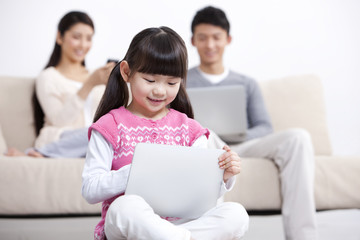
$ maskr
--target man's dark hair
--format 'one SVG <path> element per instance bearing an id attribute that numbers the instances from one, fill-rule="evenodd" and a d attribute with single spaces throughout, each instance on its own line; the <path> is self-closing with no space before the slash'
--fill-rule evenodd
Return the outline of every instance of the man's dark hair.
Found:
<path id="1" fill-rule="evenodd" d="M 200 24 L 209 24 L 213 25 L 218 26 L 226 30 L 226 31 L 229 36 L 230 28 L 230 24 L 227 18 L 225 13 L 221 9 L 210 6 L 204 8 L 199 10 L 194 17 L 191 26 L 191 30 L 194 35 L 194 33 L 195 27 Z"/>

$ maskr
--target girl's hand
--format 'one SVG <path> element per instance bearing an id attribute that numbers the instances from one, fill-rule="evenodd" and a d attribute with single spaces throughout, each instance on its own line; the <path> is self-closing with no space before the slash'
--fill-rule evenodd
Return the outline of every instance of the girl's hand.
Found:
<path id="1" fill-rule="evenodd" d="M 237 153 L 231 150 L 229 146 L 225 145 L 223 148 L 226 152 L 222 154 L 219 158 L 219 167 L 224 170 L 223 180 L 226 183 L 228 179 L 235 175 L 239 174 L 241 170 L 241 160 Z"/>

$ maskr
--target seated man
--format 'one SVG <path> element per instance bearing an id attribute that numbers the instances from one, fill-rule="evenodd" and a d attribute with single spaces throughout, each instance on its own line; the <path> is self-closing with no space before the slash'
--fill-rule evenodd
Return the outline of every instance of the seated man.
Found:
<path id="1" fill-rule="evenodd" d="M 231 146 L 232 149 L 238 153 L 240 157 L 252 157 L 269 158 L 278 166 L 280 174 L 282 201 L 282 213 L 286 240 L 312 240 L 317 239 L 317 234 L 315 216 L 315 207 L 313 190 L 314 172 L 314 157 L 313 148 L 310 136 L 306 131 L 299 129 L 292 129 L 272 134 L 272 126 L 258 84 L 252 79 L 230 70 L 223 65 L 223 54 L 226 46 L 231 43 L 230 25 L 225 14 L 222 10 L 212 7 L 207 7 L 198 11 L 193 19 L 191 27 L 192 33 L 192 43 L 197 49 L 200 59 L 200 65 L 188 70 L 187 88 L 198 87 L 233 85 L 242 84 L 246 90 L 248 126 L 246 141 Z M 212 147 L 221 148 L 225 143 L 215 134 L 211 134 L 213 137 L 211 143 Z"/>

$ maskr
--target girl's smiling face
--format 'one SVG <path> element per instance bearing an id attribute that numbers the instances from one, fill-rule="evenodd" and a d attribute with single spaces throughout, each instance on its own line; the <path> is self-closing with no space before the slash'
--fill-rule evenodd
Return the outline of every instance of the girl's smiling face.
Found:
<path id="1" fill-rule="evenodd" d="M 92 39 L 94 32 L 93 28 L 87 24 L 81 23 L 77 23 L 71 27 L 71 28 L 64 32 L 64 35 L 62 36 L 58 33 L 56 41 L 61 47 L 61 58 L 68 61 L 73 62 L 80 62 L 80 63 L 84 61 L 86 55 L 90 49 L 92 45 Z"/>
<path id="2" fill-rule="evenodd" d="M 163 117 L 167 114 L 168 110 L 167 106 L 175 99 L 178 93 L 180 86 L 181 82 L 181 78 L 177 77 L 137 72 L 130 74 L 127 62 L 121 62 L 120 71 L 123 76 L 124 80 L 130 84 L 130 86 L 132 97 L 132 101 L 127 108 L 134 114 L 142 117 L 155 120 Z"/>

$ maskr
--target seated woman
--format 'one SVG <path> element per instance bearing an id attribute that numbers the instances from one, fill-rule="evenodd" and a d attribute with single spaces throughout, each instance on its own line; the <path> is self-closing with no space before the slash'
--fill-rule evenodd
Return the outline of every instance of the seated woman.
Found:
<path id="1" fill-rule="evenodd" d="M 11 156 L 26 155 L 36 157 L 85 157 L 88 142 L 87 137 L 87 127 L 91 125 L 96 110 L 111 71 L 116 64 L 111 62 L 91 73 L 85 68 L 85 58 L 92 45 L 92 39 L 94 32 L 94 24 L 90 17 L 84 12 L 73 11 L 66 14 L 59 22 L 55 45 L 49 61 L 44 70 L 41 72 L 36 80 L 36 89 L 34 97 L 34 103 L 36 127 L 38 136 L 35 143 L 35 148 L 28 149 L 24 153 L 14 148 L 9 148 L 6 155 Z"/>

